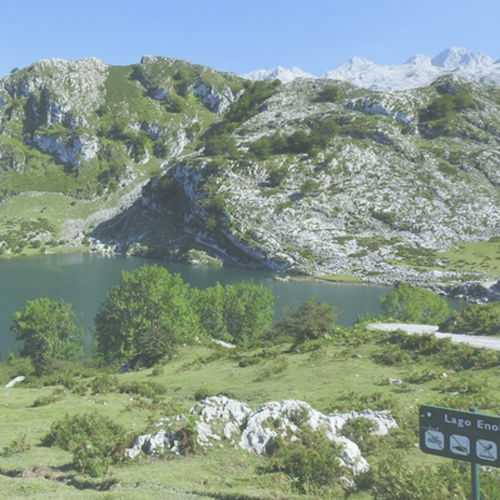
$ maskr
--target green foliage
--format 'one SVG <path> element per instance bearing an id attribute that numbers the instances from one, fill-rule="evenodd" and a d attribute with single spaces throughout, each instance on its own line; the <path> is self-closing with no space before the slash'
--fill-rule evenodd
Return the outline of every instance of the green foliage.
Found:
<path id="1" fill-rule="evenodd" d="M 316 102 L 327 102 L 334 103 L 338 100 L 340 92 L 338 87 L 334 85 L 325 85 L 322 89 L 318 94 L 316 98 Z"/>
<path id="2" fill-rule="evenodd" d="M 28 452 L 31 448 L 31 446 L 28 442 L 26 433 L 22 433 L 17 437 L 13 439 L 10 443 L 3 448 L 2 455 L 7 457 L 15 454 L 24 453 Z"/>
<path id="3" fill-rule="evenodd" d="M 293 338 L 295 347 L 307 341 L 329 338 L 333 332 L 334 325 L 337 315 L 335 309 L 331 306 L 324 302 L 319 302 L 313 298 L 302 302 L 292 310 L 288 309 L 284 318 L 277 326 L 278 331 L 281 331 Z"/>
<path id="4" fill-rule="evenodd" d="M 398 345 L 389 344 L 382 347 L 379 351 L 374 357 L 380 362 L 387 365 L 392 366 L 402 365 L 407 363 L 411 360 L 411 356 L 403 349 Z"/>
<path id="5" fill-rule="evenodd" d="M 120 283 L 109 291 L 95 318 L 95 326 L 96 352 L 109 361 L 126 361 L 138 355 L 146 365 L 150 366 L 164 358 L 171 358 L 181 342 L 191 339 L 198 331 L 198 317 L 192 310 L 189 300 L 188 285 L 184 283 L 180 275 L 171 275 L 164 267 L 154 266 L 143 266 L 132 273 L 122 272 Z"/>
<path id="6" fill-rule="evenodd" d="M 277 92 L 281 84 L 278 80 L 273 80 L 268 82 L 264 81 L 257 81 L 249 83 L 240 99 L 233 104 L 227 112 L 224 118 L 225 121 L 236 125 L 248 120 L 253 116 L 259 113 L 259 109 L 263 102 Z"/>
<path id="7" fill-rule="evenodd" d="M 199 317 L 203 330 L 212 337 L 238 344 L 247 342 L 259 337 L 270 325 L 274 311 L 273 307 L 274 299 L 270 289 L 261 285 L 257 285 L 250 281 L 224 287 L 217 283 L 214 287 L 210 287 L 203 290 L 192 290 L 191 299 L 193 306 Z"/>
<path id="8" fill-rule="evenodd" d="M 148 153 L 152 150 L 152 144 L 150 139 L 146 131 L 142 130 L 138 132 L 129 132 L 124 134 L 123 137 L 133 159 L 140 161 L 147 157 Z"/>
<path id="9" fill-rule="evenodd" d="M 92 380 L 90 384 L 90 387 L 92 394 L 104 394 L 116 391 L 119 385 L 117 376 L 105 373 L 99 375 Z"/>
<path id="10" fill-rule="evenodd" d="M 435 98 L 420 114 L 420 119 L 423 121 L 433 121 L 448 118 L 453 112 L 457 112 L 472 108 L 475 106 L 474 101 L 470 95 L 464 92 L 457 92 L 459 93 L 451 94 L 447 93 Z"/>
<path id="11" fill-rule="evenodd" d="M 412 287 L 404 282 L 400 282 L 392 294 L 381 297 L 380 301 L 380 305 L 385 314 L 395 319 L 410 323 L 417 323 L 437 325 L 449 317 L 449 309 L 446 301 L 437 295 L 427 290 L 416 287 Z"/>
<path id="12" fill-rule="evenodd" d="M 123 461 L 124 453 L 129 441 L 125 428 L 107 417 L 94 413 L 76 414 L 72 416 L 67 415 L 62 419 L 53 423 L 49 431 L 42 441 L 45 446 L 57 446 L 73 454 L 73 464 L 79 471 L 94 477 L 98 477 L 107 474 L 111 465 Z"/>
<path id="13" fill-rule="evenodd" d="M 342 428 L 340 433 L 344 436 L 357 444 L 363 454 L 370 450 L 373 445 L 373 443 L 377 438 L 372 433 L 377 430 L 377 427 L 372 420 L 362 417 L 358 417 L 348 421 Z"/>
<path id="14" fill-rule="evenodd" d="M 486 304 L 468 304 L 462 312 L 454 312 L 451 318 L 450 318 L 439 326 L 442 331 L 474 334 L 483 335 L 500 335 L 500 302 L 494 302 Z"/>
<path id="15" fill-rule="evenodd" d="M 287 441 L 279 439 L 274 443 L 276 450 L 270 460 L 268 467 L 264 470 L 268 472 L 280 472 L 285 474 L 292 490 L 301 493 L 310 493 L 319 495 L 323 498 L 329 497 L 338 498 L 344 498 L 341 486 L 342 482 L 341 477 L 347 475 L 346 469 L 340 465 L 338 458 L 342 450 L 341 445 L 332 443 L 323 433 L 302 430 L 297 441 Z"/>
<path id="16" fill-rule="evenodd" d="M 225 156 L 234 156 L 237 150 L 236 147 L 236 141 L 233 135 L 227 134 L 223 134 L 221 135 L 217 135 L 212 137 L 205 142 L 205 147 L 204 154 L 207 156 L 216 156 L 220 155 Z"/>
<path id="17" fill-rule="evenodd" d="M 64 389 L 59 388 L 54 390 L 50 395 L 44 397 L 40 397 L 36 399 L 33 403 L 32 407 L 37 407 L 44 406 L 61 401 L 65 397 L 65 393 Z"/>
<path id="18" fill-rule="evenodd" d="M 71 309 L 71 305 L 62 300 L 58 301 L 52 301 L 46 297 L 34 300 L 28 301 L 24 309 L 14 313 L 11 330 L 15 333 L 15 340 L 25 341 L 20 351 L 20 356 L 29 356 L 38 367 L 43 367 L 44 362 L 50 359 L 75 359 L 82 355 L 81 341 L 83 337 L 83 330 L 74 323 L 75 315 Z"/>
<path id="19" fill-rule="evenodd" d="M 437 467 L 419 465 L 405 461 L 401 456 L 393 454 L 379 462 L 374 464 L 367 477 L 367 484 L 378 500 L 468 500 L 471 496 L 470 467 L 463 462 L 455 461 L 448 461 Z M 481 471 L 481 498 L 485 500 L 495 500 L 500 493 L 500 488 L 498 480 L 498 473 L 490 469 Z"/>
<path id="20" fill-rule="evenodd" d="M 253 154 L 259 159 L 266 159 L 272 154 L 273 150 L 271 138 L 267 136 L 263 136 L 250 144 L 249 147 L 249 151 Z"/>
<path id="21" fill-rule="evenodd" d="M 127 383 L 123 383 L 119 385 L 119 392 L 122 393 L 132 394 L 148 398 L 153 399 L 159 396 L 163 396 L 167 393 L 167 388 L 163 385 L 155 382 L 147 381 L 149 382 L 136 381 L 132 381 Z"/>
<path id="22" fill-rule="evenodd" d="M 268 168 L 268 183 L 270 187 L 277 187 L 286 179 L 289 174 L 289 169 L 285 166 L 280 167 Z"/>
<path id="23" fill-rule="evenodd" d="M 314 195 L 318 193 L 320 186 L 320 185 L 316 180 L 312 179 L 307 179 L 300 187 L 299 191 L 302 197 L 304 197 Z"/>

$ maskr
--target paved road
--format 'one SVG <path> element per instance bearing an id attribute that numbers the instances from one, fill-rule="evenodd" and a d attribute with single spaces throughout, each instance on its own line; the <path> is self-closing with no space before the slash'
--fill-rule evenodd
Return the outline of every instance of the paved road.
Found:
<path id="1" fill-rule="evenodd" d="M 438 327 L 430 325 L 404 324 L 396 323 L 373 323 L 368 325 L 369 329 L 386 331 L 388 332 L 397 330 L 401 330 L 405 331 L 409 334 L 418 334 L 431 333 L 440 338 L 450 338 L 451 342 L 456 343 L 464 343 L 479 348 L 486 348 L 500 351 L 500 337 L 492 337 L 461 334 L 455 334 L 442 332 L 438 332 Z"/>

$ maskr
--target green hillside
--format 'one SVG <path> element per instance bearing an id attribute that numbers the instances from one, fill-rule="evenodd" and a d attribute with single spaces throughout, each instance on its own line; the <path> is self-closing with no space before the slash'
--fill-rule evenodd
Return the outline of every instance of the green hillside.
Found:
<path id="1" fill-rule="evenodd" d="M 473 294 L 475 284 L 497 281 L 500 227 L 499 194 L 500 91 L 496 86 L 467 81 L 451 74 L 438 79 L 430 87 L 394 92 L 374 92 L 329 79 L 298 79 L 285 85 L 276 82 L 248 82 L 237 76 L 179 60 L 148 56 L 131 66 L 108 66 L 93 58 L 80 61 L 39 61 L 0 80 L 0 249 L 4 256 L 71 247 L 188 260 L 192 250 L 227 264 L 256 266 L 294 274 L 391 284 L 402 280 L 452 293 Z"/>
<path id="2" fill-rule="evenodd" d="M 418 406 L 425 403 L 465 409 L 474 404 L 482 411 L 499 413 L 500 395 L 493 381 L 498 377 L 499 361 L 497 353 L 456 346 L 428 336 L 411 338 L 403 334 L 374 334 L 360 325 L 344 330 L 337 327 L 335 336 L 327 341 L 306 344 L 292 352 L 289 343 L 262 344 L 248 348 L 226 349 L 211 342 L 183 347 L 176 358 L 166 364 L 118 375 L 108 369 L 97 368 L 90 363 L 54 366 L 52 372 L 40 377 L 28 376 L 27 380 L 3 391 L 0 415 L 2 419 L 0 485 L 6 498 L 27 498 L 132 499 L 167 498 L 217 499 L 336 498 L 392 500 L 465 499 L 470 485 L 469 471 L 458 462 L 423 454 L 415 445 L 418 441 Z M 338 414 L 355 410 L 390 410 L 399 427 L 380 437 L 371 436 L 361 429 L 350 429 L 350 438 L 357 442 L 370 466 L 370 474 L 353 477 L 358 489 L 342 488 L 338 482 L 331 485 L 314 483 L 314 474 L 306 485 L 277 470 L 273 457 L 259 456 L 236 447 L 225 440 L 205 450 L 199 447 L 184 455 L 141 456 L 109 467 L 108 472 L 95 477 L 88 471 L 81 472 L 71 453 L 47 444 L 44 440 L 52 425 L 75 415 L 95 415 L 107 417 L 124 428 L 128 447 L 138 435 L 159 430 L 155 425 L 161 418 L 184 414 L 205 397 L 221 394 L 248 404 L 252 410 L 269 401 L 302 400 L 325 414 L 332 412 Z M 31 371 L 25 359 L 2 362 L 0 380 L 4 384 L 14 376 Z M 481 472 L 484 500 L 498 498 L 498 475 L 493 470 Z M 390 379 L 401 380 L 393 386 Z"/>

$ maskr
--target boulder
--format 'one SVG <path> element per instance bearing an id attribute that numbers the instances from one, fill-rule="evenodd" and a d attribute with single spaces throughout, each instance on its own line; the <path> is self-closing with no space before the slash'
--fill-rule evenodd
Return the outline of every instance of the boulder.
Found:
<path id="1" fill-rule="evenodd" d="M 5 386 L 5 388 L 10 388 L 14 386 L 16 384 L 25 380 L 25 376 L 19 376 L 8 382 Z"/>

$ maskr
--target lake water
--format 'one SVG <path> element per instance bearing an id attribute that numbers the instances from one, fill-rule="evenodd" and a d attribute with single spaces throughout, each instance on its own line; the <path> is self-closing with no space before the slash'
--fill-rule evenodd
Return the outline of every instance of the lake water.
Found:
<path id="1" fill-rule="evenodd" d="M 87 334 L 85 341 L 85 349 L 88 354 L 91 349 L 91 331 L 95 314 L 110 288 L 119 282 L 121 271 L 132 271 L 142 265 L 155 263 L 163 266 L 173 273 L 179 273 L 190 286 L 200 288 L 212 286 L 219 282 L 224 285 L 251 279 L 255 282 L 270 286 L 277 299 L 275 303 L 275 319 L 279 320 L 284 307 L 291 306 L 305 299 L 315 297 L 332 305 L 339 311 L 338 324 L 345 326 L 352 324 L 358 316 L 380 313 L 379 297 L 392 291 L 390 287 L 326 283 L 310 281 L 297 281 L 283 282 L 273 280 L 274 273 L 250 269 L 231 267 L 196 267 L 178 263 L 120 256 L 103 256 L 85 253 L 81 254 L 65 254 L 13 259 L 0 259 L 0 359 L 5 359 L 9 352 L 17 352 L 21 344 L 13 340 L 14 335 L 11 329 L 13 312 L 24 309 L 26 301 L 44 297 L 54 300 L 62 299 L 71 304 Z"/>

